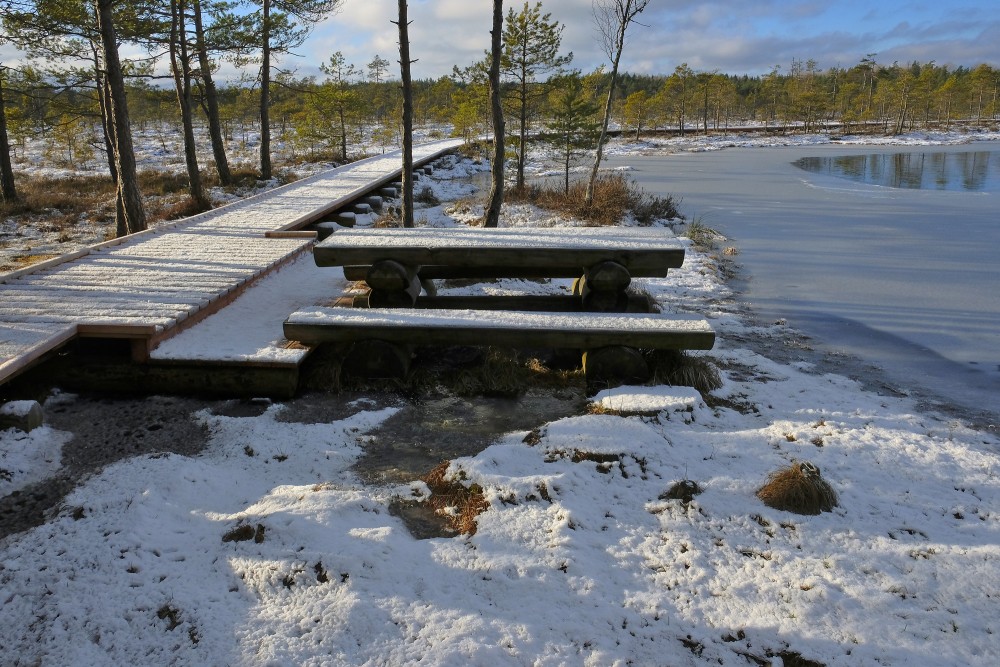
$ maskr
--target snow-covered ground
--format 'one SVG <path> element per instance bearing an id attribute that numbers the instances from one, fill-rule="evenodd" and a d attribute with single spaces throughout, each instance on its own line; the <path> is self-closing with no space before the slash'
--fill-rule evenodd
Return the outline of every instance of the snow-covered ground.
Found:
<path id="1" fill-rule="evenodd" d="M 707 354 L 724 376 L 711 407 L 684 389 L 619 388 L 594 398 L 603 408 L 502 437 L 478 455 L 452 461 L 450 477 L 481 492 L 489 504 L 472 536 L 415 540 L 388 507 L 395 499 L 426 500 L 429 489 L 421 482 L 392 487 L 363 485 L 350 469 L 376 428 L 398 410 L 360 399 L 341 417 L 311 425 L 280 420 L 287 406 L 275 403 L 258 416 L 223 416 L 204 409 L 196 417 L 210 431 L 210 447 L 200 456 L 156 455 L 122 460 L 83 482 L 47 524 L 0 541 L 0 664 L 87 665 L 764 665 L 991 665 L 1000 649 L 1000 439 L 993 424 L 980 430 L 917 410 L 911 401 L 872 394 L 845 377 L 821 373 L 809 360 L 780 364 L 739 343 L 750 338 L 785 341 L 788 327 L 751 323 L 718 273 L 719 258 L 689 249 L 684 267 L 665 278 L 641 281 L 665 310 L 705 314 L 720 335 L 716 349 Z M 796 460 L 814 463 L 840 497 L 835 510 L 808 517 L 771 509 L 754 495 L 770 474 Z M 29 434 L 0 431 L 0 490 L 5 493 L 54 472 L 67 434 L 45 426 Z M 472 205 L 428 207 L 419 214 L 429 225 L 450 225 L 477 214 Z M 523 205 L 504 210 L 507 225 L 573 226 Z M 680 480 L 693 480 L 702 491 L 689 502 L 667 498 L 667 491 Z M 444 179 L 433 186 L 441 199 L 465 197 Z"/>

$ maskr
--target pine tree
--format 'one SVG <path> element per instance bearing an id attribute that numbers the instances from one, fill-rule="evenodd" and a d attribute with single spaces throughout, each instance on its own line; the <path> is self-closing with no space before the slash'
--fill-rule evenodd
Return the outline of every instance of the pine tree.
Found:
<path id="1" fill-rule="evenodd" d="M 558 72 L 572 60 L 573 54 L 559 55 L 563 26 L 550 18 L 551 14 L 542 14 L 542 5 L 539 1 L 531 8 L 526 1 L 521 11 L 516 14 L 512 7 L 508 12 L 503 36 L 504 48 L 501 66 L 503 73 L 514 82 L 514 102 L 519 128 L 515 188 L 524 189 L 526 154 L 530 120 L 535 103 L 547 94 L 548 89 L 542 77 Z"/>

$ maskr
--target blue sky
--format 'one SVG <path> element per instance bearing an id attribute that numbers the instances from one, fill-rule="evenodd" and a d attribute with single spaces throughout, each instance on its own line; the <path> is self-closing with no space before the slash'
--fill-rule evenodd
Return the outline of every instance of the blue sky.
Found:
<path id="1" fill-rule="evenodd" d="M 760 74 L 780 65 L 785 72 L 794 60 L 815 59 L 821 69 L 855 64 L 868 53 L 876 53 L 878 63 L 926 61 L 955 65 L 1000 64 L 1000 4 L 997 0 L 917 1 L 894 0 L 831 2 L 811 0 L 654 0 L 640 18 L 644 26 L 633 25 L 623 59 L 623 70 L 639 73 L 669 73 L 684 62 L 699 71 Z M 418 59 L 413 74 L 421 78 L 447 75 L 454 64 L 464 66 L 479 58 L 488 46 L 491 3 L 487 0 L 410 0 L 411 56 Z M 319 26 L 300 51 L 305 57 L 287 61 L 302 74 L 315 72 L 315 65 L 339 49 L 353 63 L 363 67 L 376 54 L 397 64 L 397 28 L 389 22 L 398 8 L 396 0 L 344 0 L 340 11 Z M 607 60 L 595 38 L 590 0 L 544 0 L 543 9 L 564 25 L 563 50 L 575 52 L 574 66 L 588 72 Z M 504 3 L 519 10 L 524 0 Z"/>
<path id="2" fill-rule="evenodd" d="M 734 74 L 764 74 L 777 65 L 787 72 L 793 60 L 815 59 L 820 69 L 854 65 L 871 52 L 881 64 L 935 61 L 939 64 L 972 66 L 984 62 L 1000 68 L 1000 2 L 996 0 L 853 0 L 832 3 L 815 0 L 654 0 L 630 31 L 622 65 L 624 71 L 667 75 L 684 62 L 697 71 L 717 71 Z M 490 0 L 409 0 L 411 56 L 419 61 L 414 65 L 414 77 L 434 78 L 450 73 L 454 64 L 464 67 L 482 56 L 489 44 Z M 297 50 L 299 57 L 288 57 L 280 65 L 301 75 L 321 75 L 318 65 L 340 50 L 349 62 L 363 68 L 377 54 L 392 62 L 392 73 L 398 76 L 397 28 L 390 21 L 397 12 L 397 0 L 343 0 L 339 11 L 315 27 L 308 41 Z M 587 72 L 608 61 L 596 39 L 591 0 L 544 0 L 543 9 L 564 25 L 563 50 L 574 52 L 573 66 Z M 9 46 L 0 45 L 0 62 L 10 64 L 19 59 Z M 223 79 L 237 74 L 229 64 L 222 64 Z M 518 10 L 524 5 L 522 0 L 504 4 Z"/>

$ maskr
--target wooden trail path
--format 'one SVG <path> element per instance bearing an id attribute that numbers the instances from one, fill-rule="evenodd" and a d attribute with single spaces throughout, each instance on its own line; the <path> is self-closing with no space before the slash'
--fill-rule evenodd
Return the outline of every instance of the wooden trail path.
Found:
<path id="1" fill-rule="evenodd" d="M 220 309 L 259 278 L 311 248 L 315 235 L 294 232 L 365 194 L 399 178 L 402 170 L 399 151 L 333 169 L 205 213 L 101 244 L 24 269 L 0 275 L 0 385 L 77 336 L 133 339 L 133 356 L 145 359 L 151 348 L 187 326 Z M 422 165 L 462 144 L 461 140 L 444 140 L 414 147 L 414 166 Z"/>

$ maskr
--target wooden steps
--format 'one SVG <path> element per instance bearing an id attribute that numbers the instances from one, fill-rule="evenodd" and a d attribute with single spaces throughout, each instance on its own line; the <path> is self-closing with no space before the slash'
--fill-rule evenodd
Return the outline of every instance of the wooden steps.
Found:
<path id="1" fill-rule="evenodd" d="M 414 346 L 492 346 L 496 347 L 572 349 L 582 351 L 582 364 L 589 385 L 593 387 L 630 382 L 646 382 L 651 374 L 641 349 L 712 349 L 715 339 L 714 331 L 704 318 L 693 316 L 670 316 L 657 313 L 547 312 L 491 310 L 425 310 L 405 308 L 316 308 L 294 311 L 284 323 L 285 338 L 311 345 L 326 343 L 350 345 L 343 366 L 348 373 L 375 378 L 401 378 L 408 374 Z"/>
<path id="2" fill-rule="evenodd" d="M 514 347 L 540 347 L 588 349 L 617 345 L 655 349 L 712 349 L 716 335 L 706 319 L 696 316 L 673 316 L 656 313 L 571 313 L 553 312 L 482 310 L 355 309 L 319 307 L 295 311 L 284 321 L 285 338 L 309 344 L 328 342 L 346 343 L 373 338 L 407 345 L 484 345 Z"/>

